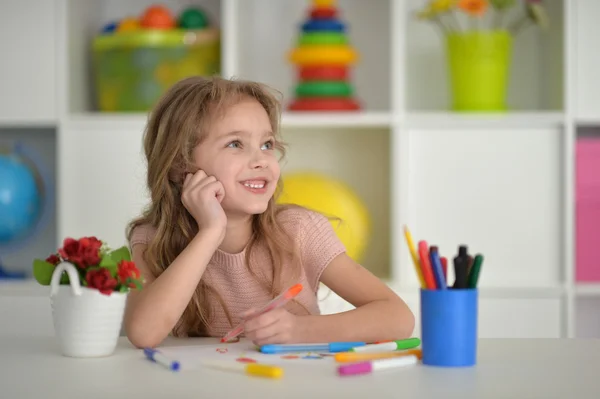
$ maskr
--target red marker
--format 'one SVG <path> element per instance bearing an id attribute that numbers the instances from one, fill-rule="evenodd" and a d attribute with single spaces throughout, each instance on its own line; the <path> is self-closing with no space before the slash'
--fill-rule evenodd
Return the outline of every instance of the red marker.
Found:
<path id="1" fill-rule="evenodd" d="M 261 309 L 250 315 L 246 318 L 251 318 L 265 313 L 276 308 L 282 307 L 290 300 L 295 297 L 301 292 L 303 288 L 302 284 L 296 284 L 275 298 L 267 304 Z M 225 335 L 221 340 L 222 343 L 229 341 L 234 338 L 241 334 L 244 330 L 243 323 L 241 323 Z"/>
<path id="2" fill-rule="evenodd" d="M 433 274 L 433 271 L 429 257 L 427 242 L 423 240 L 418 242 L 418 250 L 421 262 L 422 271 L 426 286 L 429 289 L 435 290 L 436 286 Z"/>

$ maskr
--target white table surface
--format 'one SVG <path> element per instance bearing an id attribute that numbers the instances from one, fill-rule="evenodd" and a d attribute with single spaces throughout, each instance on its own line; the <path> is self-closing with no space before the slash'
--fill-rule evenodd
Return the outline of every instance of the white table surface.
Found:
<path id="1" fill-rule="evenodd" d="M 361 376 L 338 377 L 333 366 L 286 368 L 284 377 L 279 381 L 208 369 L 189 370 L 173 373 L 149 361 L 123 337 L 117 349 L 111 357 L 88 359 L 76 359 L 62 356 L 53 337 L 2 336 L 0 340 L 0 399 L 69 398 L 185 399 L 232 398 L 310 398 L 369 398 L 481 398 L 600 398 L 600 340 L 516 339 L 484 339 L 479 341 L 478 364 L 470 368 L 454 369 L 436 368 L 420 365 Z M 216 339 L 199 339 L 181 340 L 169 339 L 163 345 L 192 345 L 217 344 Z"/>

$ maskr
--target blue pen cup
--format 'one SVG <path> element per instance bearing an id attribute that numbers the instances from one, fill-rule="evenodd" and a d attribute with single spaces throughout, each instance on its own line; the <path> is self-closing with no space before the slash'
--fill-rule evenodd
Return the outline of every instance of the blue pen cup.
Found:
<path id="1" fill-rule="evenodd" d="M 444 367 L 461 367 L 472 366 L 476 364 L 477 351 L 478 307 L 478 289 L 455 289 L 435 290 L 421 289 L 420 295 L 421 305 L 421 335 L 422 363 L 426 365 Z"/>

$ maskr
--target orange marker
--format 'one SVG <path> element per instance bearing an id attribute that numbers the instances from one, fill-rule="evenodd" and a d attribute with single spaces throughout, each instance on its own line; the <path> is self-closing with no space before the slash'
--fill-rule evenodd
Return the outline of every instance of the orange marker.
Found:
<path id="1" fill-rule="evenodd" d="M 418 244 L 418 249 L 420 257 L 423 276 L 426 284 L 426 288 L 434 290 L 436 289 L 436 284 L 434 278 L 433 271 L 429 257 L 429 254 L 427 242 L 422 240 Z"/>
<path id="2" fill-rule="evenodd" d="M 290 300 L 295 297 L 301 292 L 303 288 L 302 284 L 296 284 L 290 288 L 286 291 L 282 293 L 271 301 L 261 309 L 256 312 L 246 317 L 251 318 L 265 313 L 276 308 L 283 306 Z M 243 327 L 243 323 L 241 323 L 225 335 L 221 340 L 222 343 L 229 341 L 241 334 L 244 330 Z"/>
<path id="3" fill-rule="evenodd" d="M 422 358 L 422 353 L 421 349 L 409 349 L 411 350 L 385 352 L 373 353 L 363 352 L 365 353 L 345 352 L 335 354 L 334 358 L 336 362 L 340 363 L 344 363 L 365 361 L 398 357 L 413 355 L 420 359 Z"/>

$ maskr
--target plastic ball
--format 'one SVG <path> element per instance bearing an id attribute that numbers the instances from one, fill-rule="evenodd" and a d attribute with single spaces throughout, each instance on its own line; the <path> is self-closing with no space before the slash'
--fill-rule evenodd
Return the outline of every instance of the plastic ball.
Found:
<path id="1" fill-rule="evenodd" d="M 105 24 L 101 30 L 102 35 L 103 34 L 106 34 L 113 33 L 116 29 L 118 25 L 118 23 L 116 22 L 111 22 L 106 24 Z"/>
<path id="2" fill-rule="evenodd" d="M 208 26 L 208 19 L 205 12 L 195 7 L 191 7 L 184 10 L 180 15 L 178 24 L 180 28 L 187 29 L 202 29 Z"/>
<path id="3" fill-rule="evenodd" d="M 358 262 L 362 259 L 367 247 L 371 229 L 370 215 L 363 201 L 351 188 L 341 181 L 317 172 L 297 172 L 283 175 L 283 191 L 277 203 L 290 203 L 306 207 L 321 213 L 328 217 L 339 218 L 340 220 L 330 220 L 336 234 L 347 250 L 348 255 Z"/>
<path id="4" fill-rule="evenodd" d="M 36 182 L 35 176 L 23 160 L 13 155 L 3 156 L 0 156 L 0 243 L 6 243 L 23 237 L 34 225 L 40 215 L 41 203 L 40 192 Z"/>
<path id="5" fill-rule="evenodd" d="M 147 8 L 140 19 L 140 25 L 145 28 L 152 29 L 173 29 L 176 25 L 175 21 L 170 11 L 166 7 L 158 5 L 156 5 Z"/>
<path id="6" fill-rule="evenodd" d="M 141 28 L 138 20 L 135 18 L 128 17 L 130 18 L 125 18 L 119 23 L 117 28 L 116 31 L 119 32 L 124 32 L 135 31 Z"/>

